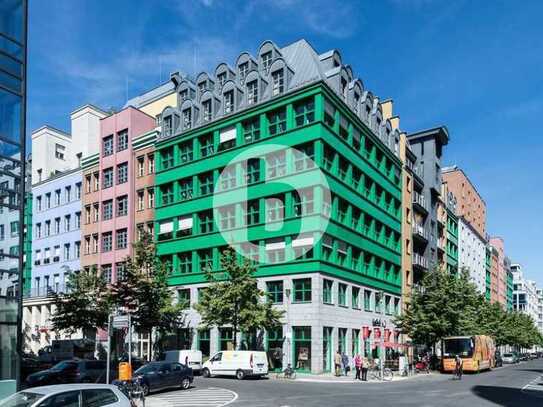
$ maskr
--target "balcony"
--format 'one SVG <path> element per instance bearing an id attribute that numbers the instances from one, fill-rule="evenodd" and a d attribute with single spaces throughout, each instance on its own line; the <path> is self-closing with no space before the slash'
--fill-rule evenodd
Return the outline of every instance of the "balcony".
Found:
<path id="1" fill-rule="evenodd" d="M 428 270 L 428 260 L 423 256 L 417 253 L 414 253 L 412 257 L 412 261 L 413 267 L 418 267 L 425 270 Z"/>
<path id="2" fill-rule="evenodd" d="M 429 231 L 422 225 L 414 222 L 412 228 L 412 232 L 414 237 L 421 239 L 419 240 L 425 240 L 423 241 L 428 242 L 430 237 L 429 236 Z"/>
<path id="3" fill-rule="evenodd" d="M 414 190 L 413 197 L 413 206 L 423 212 L 428 213 L 429 209 L 428 203 L 426 201 L 424 195 L 421 194 L 415 191 Z"/>

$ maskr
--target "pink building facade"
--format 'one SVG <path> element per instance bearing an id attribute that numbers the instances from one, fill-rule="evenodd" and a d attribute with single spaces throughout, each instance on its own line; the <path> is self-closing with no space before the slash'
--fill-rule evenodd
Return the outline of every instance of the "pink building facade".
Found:
<path id="1" fill-rule="evenodd" d="M 489 241 L 490 245 L 496 249 L 497 253 L 497 279 L 495 283 L 497 290 L 496 295 L 491 298 L 491 302 L 498 302 L 507 308 L 507 273 L 505 267 L 505 259 L 504 242 L 501 237 L 492 237 Z M 494 264 L 492 265 L 494 268 Z"/>
<path id="2" fill-rule="evenodd" d="M 154 118 L 132 107 L 128 107 L 121 111 L 101 120 L 100 143 L 100 149 L 98 161 L 99 183 L 98 191 L 92 194 L 94 202 L 85 202 L 86 209 L 92 210 L 92 226 L 81 228 L 84 241 L 97 237 L 98 243 L 95 252 L 89 253 L 89 261 L 85 266 L 96 266 L 108 282 L 114 282 L 122 271 L 126 258 L 132 254 L 132 244 L 135 240 L 135 233 L 134 214 L 136 210 L 135 187 L 136 175 L 134 171 L 135 166 L 132 140 L 139 135 L 148 132 L 157 126 Z M 91 242 L 90 247 L 94 246 Z"/>

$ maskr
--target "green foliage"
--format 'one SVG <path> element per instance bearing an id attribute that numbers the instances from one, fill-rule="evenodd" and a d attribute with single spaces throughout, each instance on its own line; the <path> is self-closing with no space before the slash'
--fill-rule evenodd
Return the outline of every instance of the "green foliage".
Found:
<path id="1" fill-rule="evenodd" d="M 107 325 L 108 315 L 111 309 L 111 303 L 106 284 L 95 268 L 70 274 L 67 283 L 67 294 L 63 294 L 53 293 L 53 300 L 56 310 L 51 318 L 52 325 L 55 331 L 64 331 L 72 334 L 80 329 L 84 332 L 92 332 L 99 328 L 105 329 Z"/>
<path id="2" fill-rule="evenodd" d="M 488 335 L 494 338 L 497 345 L 510 345 L 520 348 L 529 348 L 536 344 L 543 344 L 543 339 L 536 327 L 532 318 L 525 314 L 504 310 L 500 304 L 487 302 L 470 280 L 468 270 L 462 269 L 457 277 L 441 270 L 435 270 L 428 273 L 423 279 L 420 287 L 414 290 L 411 296 L 407 310 L 396 319 L 397 326 L 416 343 L 432 346 L 443 337 L 458 335 Z"/>
<path id="3" fill-rule="evenodd" d="M 210 269 L 206 270 L 206 280 L 211 283 L 202 293 L 198 303 L 195 307 L 202 317 L 202 325 L 209 327 L 215 326 L 217 327 L 228 326 L 232 327 L 234 338 L 234 347 L 237 346 L 237 332 L 252 332 L 262 329 L 270 329 L 279 325 L 283 312 L 273 308 L 271 301 L 262 301 L 265 297 L 265 293 L 257 287 L 257 280 L 253 277 L 254 267 L 250 261 L 245 259 L 240 263 L 236 256 L 236 252 L 229 247 L 221 254 L 221 263 L 222 273 L 213 273 Z"/>
<path id="4" fill-rule="evenodd" d="M 156 249 L 151 235 L 145 234 L 140 241 L 134 244 L 134 255 L 126 259 L 126 268 L 122 276 L 118 276 L 117 280 L 111 287 L 111 301 L 123 313 L 131 313 L 135 330 L 139 332 L 150 332 L 154 327 L 161 335 L 184 325 L 184 315 L 183 310 L 187 305 L 173 302 L 172 293 L 167 284 L 168 270 L 168 265 L 161 262 L 156 253 Z"/>

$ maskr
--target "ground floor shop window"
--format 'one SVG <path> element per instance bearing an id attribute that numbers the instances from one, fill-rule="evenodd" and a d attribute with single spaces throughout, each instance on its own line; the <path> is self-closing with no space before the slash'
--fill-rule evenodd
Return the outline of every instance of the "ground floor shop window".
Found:
<path id="1" fill-rule="evenodd" d="M 233 331 L 231 328 L 220 328 L 219 331 L 219 348 L 221 351 L 230 350 L 234 350 Z"/>
<path id="2" fill-rule="evenodd" d="M 332 356 L 333 352 L 332 347 L 333 349 L 332 338 L 332 332 L 333 328 L 329 327 L 323 327 L 323 371 L 328 372 L 332 371 Z"/>
<path id="3" fill-rule="evenodd" d="M 210 355 L 210 331 L 209 329 L 205 329 L 203 330 L 199 330 L 198 333 L 198 349 L 202 352 L 202 356 L 208 358 Z"/>
<path id="4" fill-rule="evenodd" d="M 351 353 L 353 356 L 359 353 L 360 353 L 360 330 L 356 329 L 353 329 L 352 332 L 352 353 Z"/>
<path id="5" fill-rule="evenodd" d="M 164 338 L 163 347 L 164 351 L 174 350 L 191 349 L 192 343 L 192 328 L 180 328 L 171 333 Z"/>
<path id="6" fill-rule="evenodd" d="M 267 345 L 268 357 L 270 364 L 269 369 L 276 371 L 283 371 L 283 365 L 282 361 L 283 357 L 283 327 L 279 326 L 267 332 Z"/>
<path id="7" fill-rule="evenodd" d="M 345 328 L 339 328 L 338 331 L 338 342 L 340 354 L 341 353 L 347 352 L 346 339 L 347 333 L 347 329 Z"/>
<path id="8" fill-rule="evenodd" d="M 293 340 L 294 362 L 294 368 L 298 370 L 305 371 L 311 371 L 311 327 L 293 327 Z"/>

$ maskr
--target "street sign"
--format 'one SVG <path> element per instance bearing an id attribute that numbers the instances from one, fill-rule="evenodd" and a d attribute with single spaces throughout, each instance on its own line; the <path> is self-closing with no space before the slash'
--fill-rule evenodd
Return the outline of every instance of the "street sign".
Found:
<path id="1" fill-rule="evenodd" d="M 129 319 L 128 315 L 115 315 L 117 316 L 113 316 L 113 321 L 112 326 L 114 329 L 127 328 L 128 328 L 129 324 Z"/>

